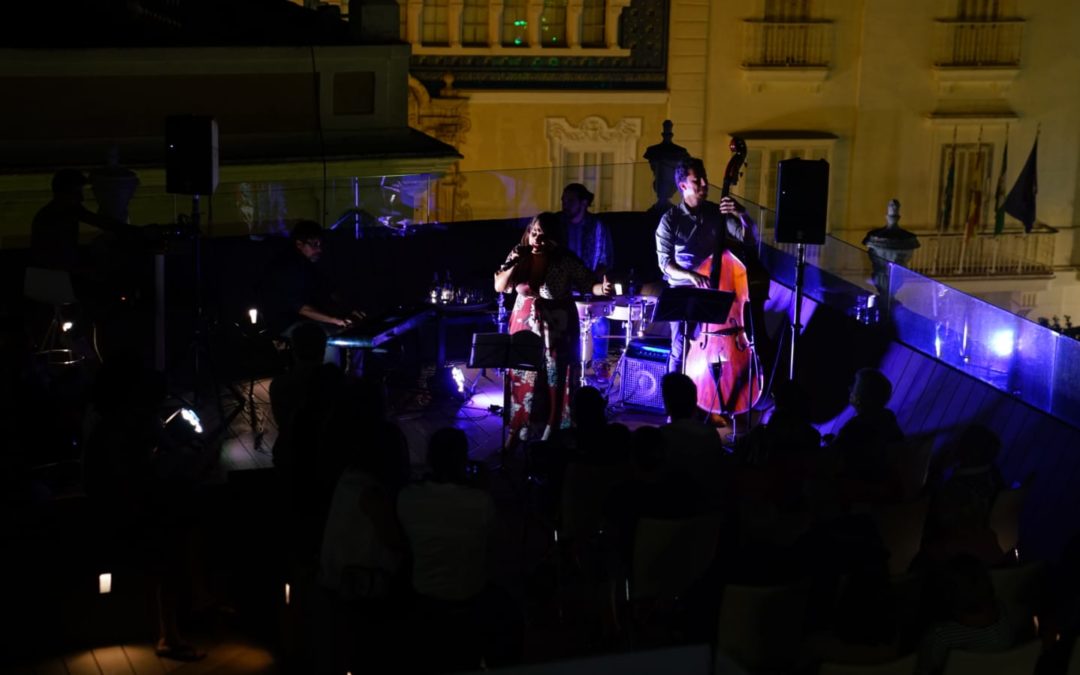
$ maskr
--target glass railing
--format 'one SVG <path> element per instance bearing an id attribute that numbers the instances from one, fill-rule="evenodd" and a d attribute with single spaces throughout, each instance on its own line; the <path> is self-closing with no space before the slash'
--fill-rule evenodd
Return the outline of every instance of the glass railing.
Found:
<path id="1" fill-rule="evenodd" d="M 269 236 L 286 233 L 296 221 L 303 219 L 319 221 L 326 227 L 351 229 L 360 237 L 371 227 L 405 233 L 416 227 L 459 222 L 528 217 L 545 210 L 559 210 L 563 185 L 573 182 L 585 183 L 596 195 L 592 211 L 645 211 L 657 200 L 652 188 L 653 176 L 647 162 L 629 164 L 403 175 L 371 176 L 329 176 L 325 179 L 221 181 L 213 194 L 199 198 L 199 218 L 209 236 Z M 191 196 L 167 194 L 158 170 L 140 185 L 128 206 L 129 220 L 132 224 L 172 223 L 191 216 L 195 205 Z M 27 247 L 33 215 L 52 197 L 47 190 L 0 194 L 0 248 Z M 91 186 L 86 187 L 86 206 L 90 211 L 99 211 Z"/>
<path id="2" fill-rule="evenodd" d="M 803 292 L 807 297 L 868 322 L 890 322 L 896 340 L 1080 428 L 1080 392 L 1075 383 L 1080 381 L 1080 342 L 904 267 L 887 262 L 888 287 L 884 295 L 874 286 L 872 265 L 865 250 L 829 236 L 823 246 L 808 246 Z M 794 285 L 794 246 L 774 244 L 767 234 L 765 240 L 777 263 L 771 266 L 775 280 L 790 287 Z"/>
<path id="3" fill-rule="evenodd" d="M 526 218 L 545 210 L 559 210 L 563 185 L 581 181 L 596 193 L 593 212 L 644 212 L 654 205 L 653 176 L 647 163 L 634 164 L 386 176 L 331 176 L 326 179 L 260 180 L 221 183 L 213 195 L 197 200 L 204 232 L 211 236 L 250 236 L 256 238 L 285 234 L 298 219 L 311 219 L 362 238 L 371 233 L 404 235 L 422 229 L 459 223 Z M 867 251 L 830 236 L 823 246 L 806 246 L 805 296 L 851 315 L 894 323 L 898 340 L 1080 427 L 1080 403 L 1073 383 L 1080 380 L 1080 343 L 908 269 L 890 264 L 887 273 L 891 294 L 877 290 Z M 196 201 L 190 196 L 166 194 L 159 172 L 147 175 L 159 183 L 139 187 L 129 205 L 129 221 L 136 224 L 177 222 L 191 217 Z M 0 248 L 26 247 L 34 214 L 51 197 L 45 190 L 0 193 Z M 759 224 L 765 253 L 781 264 L 772 265 L 775 280 L 793 287 L 795 246 L 774 243 L 773 210 L 741 198 Z M 88 186 L 86 208 L 99 209 Z M 721 190 L 713 185 L 710 195 L 717 199 Z"/>

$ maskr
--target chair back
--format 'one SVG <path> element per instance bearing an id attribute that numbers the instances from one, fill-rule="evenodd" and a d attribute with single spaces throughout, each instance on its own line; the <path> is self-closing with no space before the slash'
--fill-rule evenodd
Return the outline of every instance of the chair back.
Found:
<path id="1" fill-rule="evenodd" d="M 992 569 L 990 573 L 996 599 L 1005 610 L 1016 635 L 1022 638 L 1034 637 L 1034 625 L 1033 618 L 1039 608 L 1046 571 L 1045 564 L 1040 560 L 1019 565 Z"/>
<path id="2" fill-rule="evenodd" d="M 631 600 L 650 598 L 675 598 L 682 594 L 705 575 L 716 556 L 723 519 L 718 513 L 683 519 L 660 519 L 644 518 L 639 520 L 635 534 L 630 589 Z"/>
<path id="3" fill-rule="evenodd" d="M 1080 647 L 1074 642 L 1069 661 L 1067 665 L 1065 675 L 1080 675 Z"/>
<path id="4" fill-rule="evenodd" d="M 730 584 L 724 589 L 718 624 L 717 651 L 731 658 L 744 668 L 751 670 L 785 670 L 794 665 L 798 657 L 807 599 L 806 591 L 798 587 L 753 587 Z"/>
<path id="5" fill-rule="evenodd" d="M 1033 675 L 1042 648 L 1041 641 L 1033 640 L 1007 650 L 995 652 L 977 652 L 955 649 L 949 651 L 942 675 Z"/>
<path id="6" fill-rule="evenodd" d="M 911 654 L 895 660 L 877 664 L 853 664 L 823 663 L 819 670 L 819 675 L 913 675 L 915 670 L 916 654 Z"/>
<path id="7" fill-rule="evenodd" d="M 1019 487 L 999 492 L 992 505 L 989 517 L 989 524 L 997 536 L 999 547 L 1008 554 L 1018 547 L 1020 534 L 1019 529 L 1020 517 L 1024 502 L 1034 480 L 1034 474 L 1027 477 Z"/>

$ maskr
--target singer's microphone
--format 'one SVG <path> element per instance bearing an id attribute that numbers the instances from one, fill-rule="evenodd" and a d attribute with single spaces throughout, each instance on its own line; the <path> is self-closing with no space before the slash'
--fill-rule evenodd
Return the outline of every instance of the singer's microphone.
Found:
<path id="1" fill-rule="evenodd" d="M 528 245 L 524 244 L 520 244 L 514 247 L 515 256 L 513 256 L 503 263 L 503 264 L 500 268 L 500 272 L 504 272 L 513 268 L 516 264 L 520 257 L 530 252 L 532 248 Z"/>

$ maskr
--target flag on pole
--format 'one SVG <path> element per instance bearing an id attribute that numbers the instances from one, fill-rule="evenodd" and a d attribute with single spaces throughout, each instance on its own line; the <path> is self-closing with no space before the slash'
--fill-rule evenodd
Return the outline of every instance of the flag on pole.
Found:
<path id="1" fill-rule="evenodd" d="M 1037 167 L 1038 132 L 1033 147 L 1014 185 L 1005 200 L 1003 206 L 1004 211 L 1024 223 L 1025 232 L 1031 232 L 1036 218 Z"/>
<path id="2" fill-rule="evenodd" d="M 948 231 L 950 224 L 954 191 L 956 160 L 956 130 L 954 129 L 951 160 L 947 173 L 945 186 L 943 196 L 943 205 L 941 219 L 941 231 Z"/>
<path id="3" fill-rule="evenodd" d="M 982 130 L 980 126 L 979 136 L 976 145 L 976 164 L 969 180 L 968 193 L 968 209 L 965 224 L 964 236 L 966 240 L 974 235 L 981 221 L 981 210 L 983 198 L 983 155 L 981 145 Z"/>
<path id="4" fill-rule="evenodd" d="M 1006 175 L 1008 156 L 1008 127 L 1006 127 L 1006 138 L 1004 146 L 1001 168 L 995 191 L 995 219 L 994 234 L 997 235 L 1002 233 L 1004 229 L 1004 222 L 1005 214 L 1004 205 L 1006 194 Z"/>

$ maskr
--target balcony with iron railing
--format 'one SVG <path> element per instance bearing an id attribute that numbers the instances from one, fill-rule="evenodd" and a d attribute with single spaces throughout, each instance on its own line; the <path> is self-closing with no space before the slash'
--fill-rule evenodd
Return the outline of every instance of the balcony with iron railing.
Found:
<path id="1" fill-rule="evenodd" d="M 1041 225 L 1028 234 L 1022 231 L 1007 231 L 1000 234 L 982 233 L 966 238 L 962 233 L 919 233 L 920 246 L 906 267 L 921 274 L 934 277 L 1048 277 L 1053 275 L 1055 250 L 1056 229 Z"/>
<path id="2" fill-rule="evenodd" d="M 1018 18 L 992 21 L 976 21 L 952 19 L 940 19 L 936 21 L 936 51 L 934 61 L 936 68 L 1014 68 L 1019 66 L 1022 46 L 1023 20 Z"/>
<path id="3" fill-rule="evenodd" d="M 805 21 L 795 22 L 752 19 L 743 21 L 744 40 L 742 64 L 744 68 L 755 69 L 790 68 L 808 68 L 815 69 L 828 68 L 831 56 L 834 30 L 832 22 L 824 21 Z"/>

